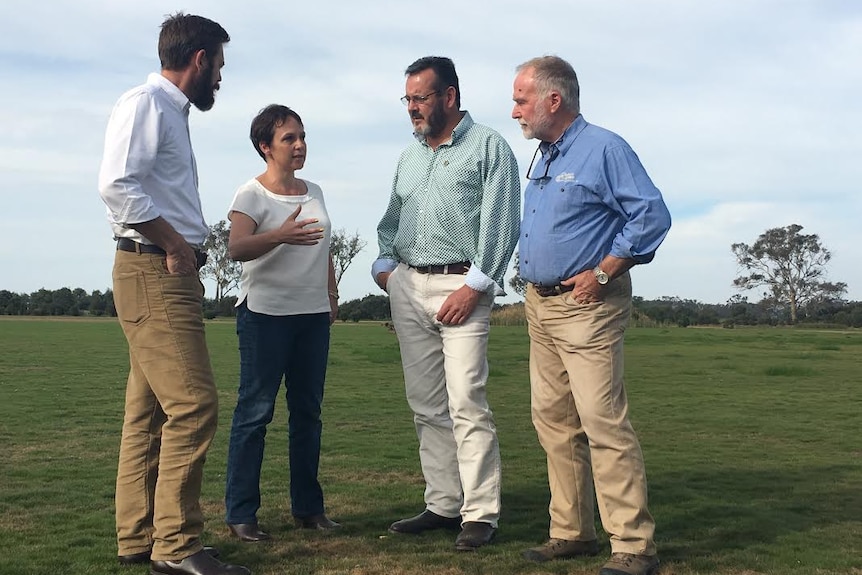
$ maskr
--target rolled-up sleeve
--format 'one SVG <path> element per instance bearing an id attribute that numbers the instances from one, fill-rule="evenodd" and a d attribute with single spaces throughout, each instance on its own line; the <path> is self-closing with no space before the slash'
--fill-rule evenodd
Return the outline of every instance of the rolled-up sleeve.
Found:
<path id="1" fill-rule="evenodd" d="M 160 115 L 153 98 L 144 92 L 130 95 L 115 106 L 107 127 L 103 160 L 99 175 L 99 192 L 114 222 L 122 226 L 150 221 L 157 218 L 160 214 L 151 197 L 144 192 L 141 182 L 151 172 L 157 156 L 159 143 Z"/>
<path id="2" fill-rule="evenodd" d="M 625 220 L 622 230 L 614 237 L 610 254 L 615 257 L 634 260 L 638 264 L 649 263 L 670 229 L 671 223 L 671 216 L 659 190 L 652 182 L 634 151 L 627 144 L 613 147 L 606 151 L 605 177 L 607 178 L 607 189 L 613 197 L 610 201 Z"/>

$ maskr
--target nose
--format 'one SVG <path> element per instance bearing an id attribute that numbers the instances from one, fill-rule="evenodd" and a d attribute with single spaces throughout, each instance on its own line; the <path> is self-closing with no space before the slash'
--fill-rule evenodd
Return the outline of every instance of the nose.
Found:
<path id="1" fill-rule="evenodd" d="M 516 103 L 513 107 L 512 111 L 511 116 L 513 119 L 517 119 L 520 117 L 520 113 L 519 108 L 517 104 Z"/>

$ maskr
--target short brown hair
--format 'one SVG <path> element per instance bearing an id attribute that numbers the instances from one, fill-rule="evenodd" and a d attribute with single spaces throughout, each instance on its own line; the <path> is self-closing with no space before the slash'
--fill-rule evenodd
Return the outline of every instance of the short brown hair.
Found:
<path id="1" fill-rule="evenodd" d="M 251 124 L 250 133 L 250 140 L 256 152 L 265 160 L 265 155 L 261 150 L 259 144 L 264 143 L 271 146 L 276 128 L 284 124 L 290 118 L 294 118 L 302 127 L 303 123 L 298 113 L 286 106 L 275 104 L 271 104 L 261 110 L 253 120 Z"/>
<path id="2" fill-rule="evenodd" d="M 201 16 L 184 14 L 183 12 L 178 12 L 167 17 L 162 24 L 158 44 L 158 49 L 162 70 L 180 70 L 186 67 L 191 61 L 195 53 L 202 49 L 211 59 L 218 51 L 219 47 L 230 41 L 230 37 L 223 27 L 217 23 Z"/>

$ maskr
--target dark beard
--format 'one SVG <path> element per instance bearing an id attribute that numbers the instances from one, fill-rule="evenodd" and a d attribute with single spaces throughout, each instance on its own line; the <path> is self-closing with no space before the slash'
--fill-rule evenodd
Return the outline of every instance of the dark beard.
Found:
<path id="1" fill-rule="evenodd" d="M 427 131 L 423 134 L 426 138 L 428 137 L 435 138 L 440 135 L 446 124 L 443 102 L 438 99 L 431 111 L 424 117 L 427 125 Z"/>
<path id="2" fill-rule="evenodd" d="M 202 71 L 200 76 L 195 83 L 193 87 L 193 93 L 190 99 L 191 103 L 201 111 L 208 111 L 213 107 L 215 100 L 215 90 L 211 83 L 212 75 L 212 67 L 211 65 Z"/>

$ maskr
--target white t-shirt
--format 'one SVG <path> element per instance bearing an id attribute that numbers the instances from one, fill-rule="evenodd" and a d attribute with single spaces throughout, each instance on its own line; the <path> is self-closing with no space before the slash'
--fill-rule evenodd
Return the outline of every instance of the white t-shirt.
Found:
<path id="1" fill-rule="evenodd" d="M 282 244 L 257 259 L 243 262 L 240 289 L 237 306 L 245 300 L 249 310 L 258 313 L 279 316 L 329 312 L 328 281 L 329 252 L 331 233 L 331 225 L 325 205 L 322 190 L 318 185 L 304 180 L 308 190 L 305 195 L 297 196 L 280 195 L 267 190 L 257 179 L 252 179 L 238 188 L 229 211 L 241 212 L 254 220 L 257 225 L 256 234 L 278 229 L 298 206 L 302 208 L 296 220 L 317 218 L 318 222 L 312 226 L 324 228 L 324 238 L 313 246 Z"/>

